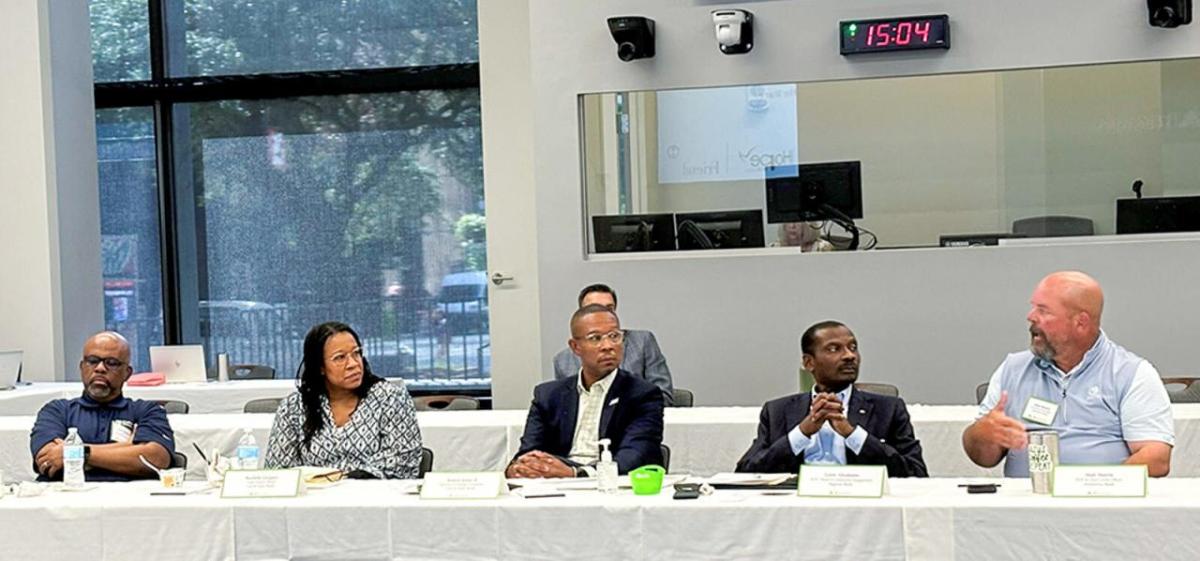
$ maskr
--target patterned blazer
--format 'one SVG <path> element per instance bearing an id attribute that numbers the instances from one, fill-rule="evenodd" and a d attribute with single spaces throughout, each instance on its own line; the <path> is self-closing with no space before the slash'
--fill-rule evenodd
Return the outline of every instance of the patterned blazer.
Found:
<path id="1" fill-rule="evenodd" d="M 325 426 L 315 434 L 307 446 L 303 445 L 303 428 L 305 413 L 299 392 L 291 393 L 280 405 L 275 416 L 265 460 L 265 467 L 270 469 L 303 466 L 335 467 L 344 471 L 362 470 L 384 479 L 417 479 L 422 443 L 413 402 L 405 387 L 382 380 L 373 385 L 367 395 L 362 399 L 346 424 L 340 427 L 335 425 L 327 396 L 321 395 L 322 414 L 325 418 Z"/>

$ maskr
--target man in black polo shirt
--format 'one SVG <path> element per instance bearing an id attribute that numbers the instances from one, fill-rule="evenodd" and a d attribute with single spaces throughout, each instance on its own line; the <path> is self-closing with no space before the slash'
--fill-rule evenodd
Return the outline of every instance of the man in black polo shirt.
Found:
<path id="1" fill-rule="evenodd" d="M 132 373 L 129 344 L 122 336 L 114 332 L 103 332 L 93 336 L 85 343 L 80 368 L 80 376 L 84 386 L 84 394 L 80 398 L 55 400 L 46 404 L 39 412 L 31 434 L 30 447 L 39 481 L 61 480 L 63 468 L 62 447 L 70 426 L 76 428 L 85 445 L 85 476 L 88 481 L 120 481 L 142 478 L 152 478 L 156 475 L 139 461 L 139 454 L 161 469 L 169 466 L 174 449 L 173 433 L 163 408 L 154 402 L 128 399 L 122 395 L 123 385 Z"/>

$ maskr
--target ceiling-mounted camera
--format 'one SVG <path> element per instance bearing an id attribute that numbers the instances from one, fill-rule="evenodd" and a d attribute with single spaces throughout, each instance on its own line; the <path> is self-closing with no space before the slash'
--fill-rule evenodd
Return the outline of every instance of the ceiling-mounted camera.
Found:
<path id="1" fill-rule="evenodd" d="M 1147 0 L 1149 20 L 1150 25 L 1155 27 L 1172 28 L 1192 23 L 1192 0 Z"/>
<path id="2" fill-rule="evenodd" d="M 617 54 L 620 59 L 627 62 L 643 58 L 650 58 L 655 55 L 654 32 L 654 21 L 648 18 L 640 16 L 619 16 L 607 18 L 608 27 L 617 45 Z"/>
<path id="3" fill-rule="evenodd" d="M 738 9 L 713 10 L 712 15 L 718 45 L 720 50 L 725 54 L 743 54 L 749 52 L 753 47 L 753 16 L 749 11 Z"/>

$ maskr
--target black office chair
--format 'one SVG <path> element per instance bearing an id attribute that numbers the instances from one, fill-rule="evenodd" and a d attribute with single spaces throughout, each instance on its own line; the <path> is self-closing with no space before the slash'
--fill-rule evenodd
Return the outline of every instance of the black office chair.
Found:
<path id="1" fill-rule="evenodd" d="M 167 414 L 187 414 L 191 408 L 186 401 L 167 399 L 163 399 L 161 400 L 153 400 L 157 403 L 165 410 Z"/>
<path id="2" fill-rule="evenodd" d="M 975 392 L 977 400 L 977 404 L 981 404 L 986 396 L 991 382 L 983 382 L 977 386 Z"/>
<path id="3" fill-rule="evenodd" d="M 187 456 L 180 452 L 177 451 L 172 453 L 171 464 L 167 467 L 172 468 L 181 468 L 186 470 L 188 466 L 188 460 Z"/>
<path id="4" fill-rule="evenodd" d="M 1168 393 L 1169 399 L 1171 403 L 1200 403 L 1200 378 L 1190 377 L 1164 377 L 1162 381 Z"/>
<path id="5" fill-rule="evenodd" d="M 855 388 L 862 391 L 893 397 L 899 397 L 900 393 L 898 387 L 892 384 L 880 383 L 860 382 L 855 384 Z"/>
<path id="6" fill-rule="evenodd" d="M 419 478 L 424 478 L 425 474 L 433 470 L 434 452 L 430 449 L 426 447 L 422 447 L 418 475 Z"/>
<path id="7" fill-rule="evenodd" d="M 283 398 L 260 398 L 248 401 L 243 408 L 243 412 L 249 414 L 260 413 L 267 413 L 272 414 L 276 412 Z"/>
<path id="8" fill-rule="evenodd" d="M 672 407 L 693 407 L 694 399 L 694 395 L 692 391 L 686 389 L 674 388 L 672 393 L 673 399 Z"/>
<path id="9" fill-rule="evenodd" d="M 664 444 L 660 444 L 660 449 L 662 457 L 662 466 L 665 471 L 669 472 L 671 452 L 670 448 Z"/>
<path id="10" fill-rule="evenodd" d="M 276 373 L 274 368 L 266 365 L 246 364 L 230 365 L 230 372 L 229 376 L 230 380 L 275 379 Z"/>
<path id="11" fill-rule="evenodd" d="M 1094 223 L 1090 218 L 1067 216 L 1049 215 L 1051 216 L 1038 216 L 1015 220 L 1012 225 L 1012 233 L 1032 237 L 1090 236 L 1094 234 Z"/>
<path id="12" fill-rule="evenodd" d="M 417 411 L 467 410 L 476 410 L 480 409 L 480 403 L 478 399 L 473 397 L 460 395 L 433 395 L 413 398 L 414 406 Z"/>

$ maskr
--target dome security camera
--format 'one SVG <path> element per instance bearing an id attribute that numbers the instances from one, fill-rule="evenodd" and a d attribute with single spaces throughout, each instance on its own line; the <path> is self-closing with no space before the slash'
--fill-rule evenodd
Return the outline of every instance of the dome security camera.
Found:
<path id="1" fill-rule="evenodd" d="M 749 11 L 739 9 L 713 10 L 712 15 L 718 46 L 722 53 L 729 55 L 748 53 L 753 47 L 753 16 Z"/>

